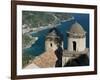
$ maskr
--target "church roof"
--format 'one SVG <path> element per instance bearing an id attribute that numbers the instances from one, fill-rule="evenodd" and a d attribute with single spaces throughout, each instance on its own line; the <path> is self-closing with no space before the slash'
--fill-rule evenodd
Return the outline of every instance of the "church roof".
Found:
<path id="1" fill-rule="evenodd" d="M 47 36 L 48 37 L 60 37 L 60 35 L 58 34 L 60 34 L 58 30 L 56 28 L 52 28 L 52 30 L 51 28 Z"/>
<path id="2" fill-rule="evenodd" d="M 55 30 L 51 30 L 53 31 L 49 33 L 48 36 L 58 36 Z"/>
<path id="3" fill-rule="evenodd" d="M 70 33 L 82 34 L 85 34 L 86 33 L 82 26 L 77 22 L 76 22 L 71 26 Z"/>

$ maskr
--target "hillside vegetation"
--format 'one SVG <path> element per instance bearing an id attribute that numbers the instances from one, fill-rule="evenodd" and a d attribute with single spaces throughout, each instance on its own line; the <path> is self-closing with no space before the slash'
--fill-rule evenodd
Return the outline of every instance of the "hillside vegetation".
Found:
<path id="1" fill-rule="evenodd" d="M 29 11 L 23 11 L 22 14 L 22 24 L 24 25 L 25 24 L 30 27 L 32 28 L 37 27 L 44 26 L 48 26 L 48 24 L 54 24 L 58 23 L 62 20 L 66 20 L 72 17 L 71 14 L 65 13 L 59 13 L 47 12 L 43 12 Z"/>

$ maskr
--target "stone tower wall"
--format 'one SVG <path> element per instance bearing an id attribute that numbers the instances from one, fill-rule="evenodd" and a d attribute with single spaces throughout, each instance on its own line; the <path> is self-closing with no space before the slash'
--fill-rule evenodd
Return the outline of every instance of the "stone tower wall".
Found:
<path id="1" fill-rule="evenodd" d="M 45 41 L 45 51 L 47 51 L 51 49 L 51 50 L 55 51 L 57 48 L 57 44 L 54 43 L 54 41 Z"/>
<path id="2" fill-rule="evenodd" d="M 73 47 L 73 43 L 75 40 L 76 44 L 76 51 L 84 51 L 86 47 L 86 38 L 85 37 L 83 38 L 68 38 L 68 51 L 74 51 Z"/>

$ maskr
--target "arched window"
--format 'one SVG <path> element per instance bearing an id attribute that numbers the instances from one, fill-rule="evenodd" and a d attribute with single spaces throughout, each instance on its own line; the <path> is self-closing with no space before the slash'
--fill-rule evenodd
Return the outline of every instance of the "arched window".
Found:
<path id="1" fill-rule="evenodd" d="M 76 51 L 76 41 L 73 41 L 73 50 Z"/>
<path id="2" fill-rule="evenodd" d="M 52 47 L 52 43 L 50 43 L 51 48 Z"/>

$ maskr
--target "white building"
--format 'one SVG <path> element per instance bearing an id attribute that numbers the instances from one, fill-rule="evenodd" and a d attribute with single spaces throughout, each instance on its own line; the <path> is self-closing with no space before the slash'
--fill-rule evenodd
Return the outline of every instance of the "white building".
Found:
<path id="1" fill-rule="evenodd" d="M 76 22 L 76 23 L 73 24 L 69 32 L 67 32 L 68 36 L 67 35 L 68 39 L 68 51 L 79 51 L 77 52 L 82 51 L 84 51 L 86 47 L 86 32 L 85 31 L 80 24 Z"/>
<path id="2" fill-rule="evenodd" d="M 70 60 L 75 58 L 81 55 L 82 54 L 88 54 L 88 48 L 86 48 L 86 33 L 82 26 L 77 22 L 74 23 L 74 25 L 73 23 L 69 32 L 67 32 L 68 42 L 68 49 L 63 51 L 62 64 L 63 67 L 65 64 L 66 63 Z"/>

